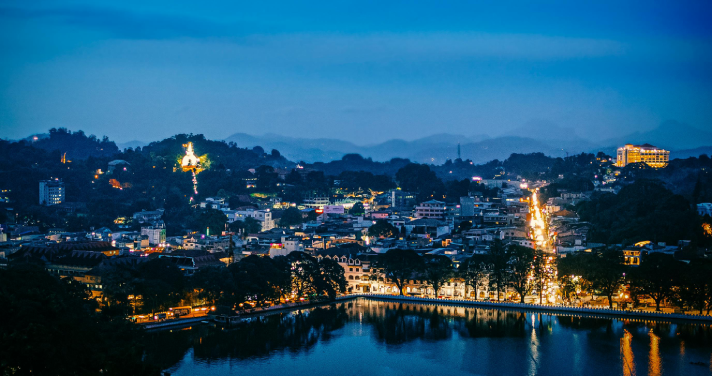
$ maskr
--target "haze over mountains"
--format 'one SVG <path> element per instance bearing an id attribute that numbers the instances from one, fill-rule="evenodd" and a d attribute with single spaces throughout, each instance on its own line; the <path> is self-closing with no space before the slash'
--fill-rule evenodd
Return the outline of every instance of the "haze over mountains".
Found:
<path id="1" fill-rule="evenodd" d="M 626 143 L 642 144 L 649 143 L 672 151 L 671 158 L 684 158 L 712 153 L 712 132 L 673 121 L 664 122 L 656 128 L 645 132 L 637 132 L 623 136 L 594 142 L 577 136 L 575 129 L 564 127 L 545 121 L 532 121 L 516 129 L 497 136 L 490 136 L 482 134 L 470 136 L 445 133 L 440 133 L 410 141 L 396 139 L 370 145 L 358 145 L 344 140 L 325 138 L 295 138 L 276 134 L 252 135 L 245 133 L 236 133 L 226 138 L 227 142 L 234 142 L 241 147 L 249 147 L 260 146 L 267 150 L 276 149 L 289 160 L 306 162 L 327 161 L 339 159 L 345 154 L 357 153 L 377 161 L 385 161 L 394 158 L 405 158 L 422 163 L 442 164 L 448 159 L 457 159 L 457 145 L 460 144 L 461 157 L 481 164 L 494 159 L 504 160 L 512 153 L 523 153 L 542 152 L 548 155 L 557 157 L 584 152 L 592 152 L 603 151 L 614 156 L 616 148 Z M 133 141 L 117 145 L 121 148 L 142 146 L 142 141 Z"/>

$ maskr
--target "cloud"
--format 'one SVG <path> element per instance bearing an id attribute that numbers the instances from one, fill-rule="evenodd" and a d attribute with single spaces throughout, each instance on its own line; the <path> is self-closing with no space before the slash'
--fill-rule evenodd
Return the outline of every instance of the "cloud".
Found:
<path id="1" fill-rule="evenodd" d="M 400 33 L 388 32 L 380 33 L 376 31 L 362 34 L 316 33 L 289 33 L 262 35 L 248 32 L 246 28 L 234 23 L 220 23 L 192 16 L 158 13 L 142 13 L 134 11 L 84 6 L 42 9 L 0 7 L 0 18 L 35 20 L 42 22 L 49 20 L 104 33 L 113 38 L 135 40 L 161 40 L 186 38 L 203 39 L 226 39 L 249 48 L 265 47 L 269 49 L 268 53 L 284 53 L 295 59 L 308 59 L 314 56 L 347 61 L 415 59 L 427 59 L 431 60 L 481 58 L 528 59 L 538 60 L 584 58 L 617 55 L 625 51 L 626 45 L 617 41 L 601 39 L 576 38 L 526 34 L 495 34 L 468 32 L 427 32 L 423 33 L 405 32 Z"/>
<path id="2" fill-rule="evenodd" d="M 47 9 L 28 9 L 5 7 L 0 7 L 0 17 L 12 19 L 39 20 L 53 20 L 67 24 L 97 31 L 105 32 L 113 37 L 125 39 L 166 39 L 186 37 L 201 38 L 215 36 L 221 36 L 235 31 L 220 24 L 199 18 L 175 15 L 140 13 L 108 8 L 79 6 Z"/>

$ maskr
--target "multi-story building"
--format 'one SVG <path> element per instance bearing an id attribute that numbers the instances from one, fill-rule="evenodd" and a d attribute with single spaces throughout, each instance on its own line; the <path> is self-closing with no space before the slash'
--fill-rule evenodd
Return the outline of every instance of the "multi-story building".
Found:
<path id="1" fill-rule="evenodd" d="M 273 229 L 275 226 L 274 221 L 272 218 L 272 213 L 269 209 L 265 210 L 248 209 L 246 210 L 226 210 L 222 211 L 226 214 L 229 223 L 236 221 L 243 221 L 249 217 L 253 218 L 258 221 L 261 225 L 261 231 L 267 231 Z"/>
<path id="2" fill-rule="evenodd" d="M 416 199 L 415 194 L 403 191 L 399 189 L 395 189 L 390 192 L 390 204 L 392 208 L 412 208 L 416 201 L 414 200 Z"/>
<path id="3" fill-rule="evenodd" d="M 617 155 L 616 166 L 620 167 L 624 167 L 629 164 L 634 163 L 645 163 L 654 168 L 662 168 L 668 165 L 670 151 L 665 150 L 648 144 L 639 145 L 627 144 L 624 147 L 618 148 Z"/>
<path id="4" fill-rule="evenodd" d="M 314 197 L 312 198 L 308 198 L 303 201 L 303 206 L 307 208 L 318 209 L 323 209 L 323 207 L 330 204 L 330 199 L 327 197 Z"/>
<path id="5" fill-rule="evenodd" d="M 148 236 L 150 246 L 153 246 L 166 243 L 166 231 L 165 226 L 157 226 L 141 227 L 141 235 L 145 235 Z"/>
<path id="6" fill-rule="evenodd" d="M 460 197 L 460 216 L 471 217 L 475 215 L 475 197 L 469 196 Z"/>
<path id="7" fill-rule="evenodd" d="M 44 181 L 40 181 L 39 186 L 39 201 L 40 205 L 57 205 L 63 203 L 65 199 L 65 187 L 63 182 L 59 180 L 46 180 Z"/>
<path id="8" fill-rule="evenodd" d="M 431 200 L 422 203 L 415 208 L 415 217 L 421 219 L 419 218 L 438 219 L 443 219 L 445 214 L 445 203 L 440 201 L 435 200 Z"/>

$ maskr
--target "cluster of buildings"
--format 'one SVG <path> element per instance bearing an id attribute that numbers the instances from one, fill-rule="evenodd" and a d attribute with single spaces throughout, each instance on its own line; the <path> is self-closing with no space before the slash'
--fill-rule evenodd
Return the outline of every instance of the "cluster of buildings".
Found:
<path id="1" fill-rule="evenodd" d="M 486 255 L 495 241 L 532 248 L 543 248 L 555 257 L 572 252 L 589 250 L 604 245 L 588 243 L 589 224 L 581 221 L 571 207 L 590 198 L 591 192 L 559 191 L 559 196 L 549 198 L 539 207 L 530 197 L 545 181 L 525 181 L 520 178 L 515 180 L 499 179 L 478 180 L 489 190 L 474 190 L 452 202 L 429 200 L 418 202 L 416 194 L 399 189 L 326 197 L 310 197 L 297 206 L 305 222 L 292 228 L 278 227 L 283 207 L 293 206 L 274 196 L 257 200 L 250 196 L 238 201 L 249 205 L 232 208 L 226 199 L 218 197 L 207 198 L 195 206 L 223 211 L 228 223 L 252 219 L 259 224 L 259 232 L 238 234 L 219 229 L 211 229 L 205 233 L 192 232 L 181 236 L 167 236 L 163 209 L 137 212 L 129 219 L 135 226 L 114 231 L 107 228 L 75 233 L 54 229 L 44 234 L 30 226 L 0 227 L 0 264 L 18 260 L 31 260 L 42 263 L 54 274 L 83 281 L 96 294 L 101 294 L 103 273 L 117 265 L 137 265 L 153 257 L 165 258 L 173 262 L 188 276 L 205 267 L 224 267 L 249 255 L 268 257 L 285 256 L 292 252 L 305 252 L 319 258 L 336 260 L 344 269 L 349 292 L 396 293 L 397 288 L 374 269 L 377 256 L 393 249 L 409 249 L 420 255 L 442 255 L 451 259 L 455 268 L 474 255 Z M 620 168 L 631 163 L 646 163 L 653 167 L 665 167 L 670 153 L 646 144 L 625 146 L 619 149 L 616 163 Z M 470 290 L 462 281 L 446 282 L 439 294 L 448 297 L 464 297 L 493 298 L 487 283 Z M 651 252 L 674 252 L 682 247 L 646 242 L 625 249 L 625 264 L 638 266 L 641 255 Z M 65 202 L 64 184 L 58 180 L 40 181 L 40 204 L 59 205 Z M 432 290 L 425 281 L 414 278 L 403 287 L 408 295 L 433 294 Z M 533 235 L 534 212 L 546 214 L 545 245 Z M 374 236 L 368 229 L 380 222 L 386 222 L 397 232 L 392 237 Z M 610 173 L 596 186 L 596 190 L 606 189 L 605 182 L 614 183 L 617 175 Z M 699 215 L 712 215 L 712 203 L 697 205 Z M 362 203 L 365 212 L 350 212 L 356 203 Z M 512 292 L 504 289 L 499 298 L 507 298 Z"/>

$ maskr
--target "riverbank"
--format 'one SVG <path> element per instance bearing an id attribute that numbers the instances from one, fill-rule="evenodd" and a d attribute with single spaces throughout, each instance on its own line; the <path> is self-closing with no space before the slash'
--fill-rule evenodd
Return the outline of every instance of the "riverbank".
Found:
<path id="1" fill-rule="evenodd" d="M 684 320 L 712 322 L 712 316 L 704 315 L 680 314 L 656 312 L 637 310 L 620 310 L 601 308 L 583 308 L 567 306 L 539 305 L 535 304 L 481 301 L 473 300 L 442 299 L 380 294 L 355 294 L 350 296 L 381 300 L 436 304 L 485 307 L 501 309 L 525 311 L 540 311 L 550 313 L 582 314 L 587 315 L 636 319 L 677 320 Z"/>

